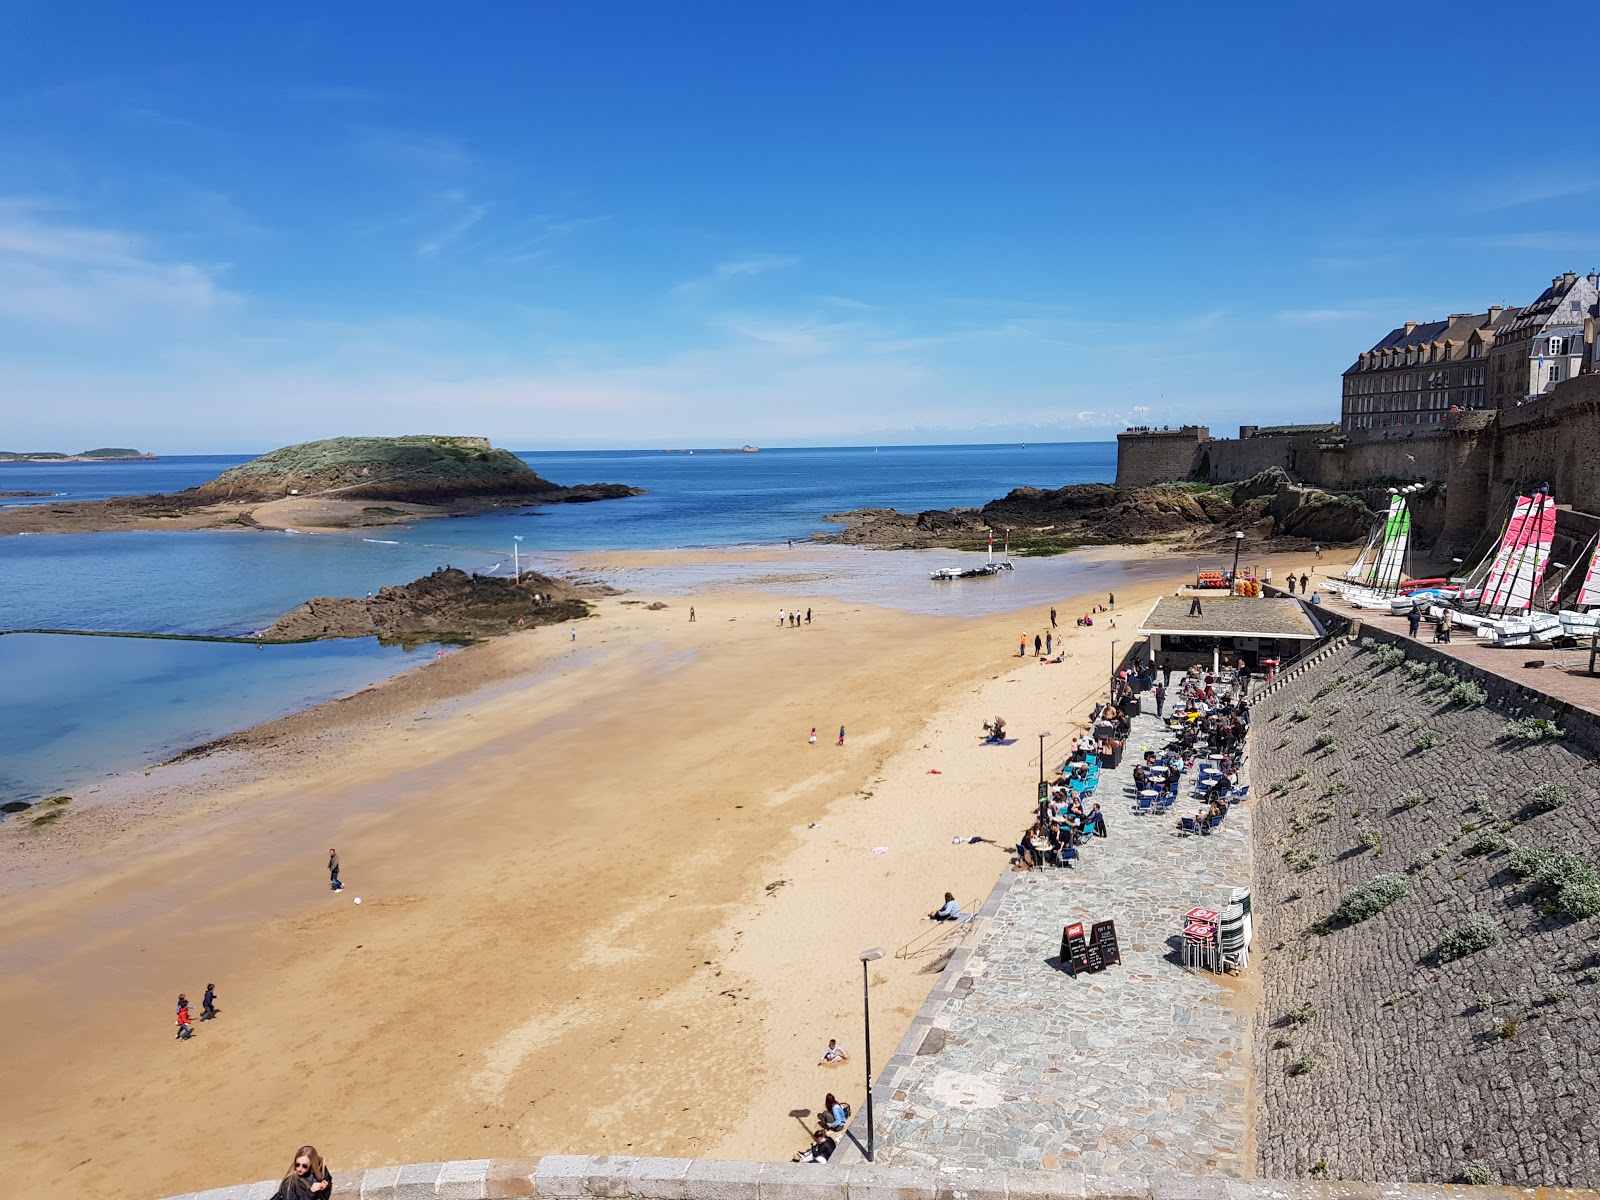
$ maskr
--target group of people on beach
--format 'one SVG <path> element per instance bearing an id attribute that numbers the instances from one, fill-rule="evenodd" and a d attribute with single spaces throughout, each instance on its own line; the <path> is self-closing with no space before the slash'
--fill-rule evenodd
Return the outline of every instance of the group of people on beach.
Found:
<path id="1" fill-rule="evenodd" d="M 190 1004 L 185 993 L 180 993 L 177 998 L 176 1013 L 176 1040 L 188 1040 L 193 1034 L 193 1023 Z M 201 1021 L 208 1021 L 214 1019 L 220 1010 L 215 1005 L 217 995 L 214 983 L 208 982 L 203 996 Z"/>
<path id="2" fill-rule="evenodd" d="M 780 609 L 778 626 L 799 627 L 803 624 L 808 625 L 812 622 L 812 610 L 808 607 L 803 614 L 798 610 Z"/>
<path id="3" fill-rule="evenodd" d="M 852 1110 L 848 1104 L 839 1100 L 834 1093 L 828 1092 L 821 1107 L 817 1111 L 818 1126 L 811 1134 L 811 1144 L 797 1153 L 791 1161 L 805 1163 L 822 1163 L 828 1161 L 838 1146 L 833 1135 L 843 1131 L 849 1120 Z M 849 1055 L 838 1044 L 836 1039 L 830 1039 L 819 1060 L 818 1066 L 837 1066 L 849 1061 Z"/>

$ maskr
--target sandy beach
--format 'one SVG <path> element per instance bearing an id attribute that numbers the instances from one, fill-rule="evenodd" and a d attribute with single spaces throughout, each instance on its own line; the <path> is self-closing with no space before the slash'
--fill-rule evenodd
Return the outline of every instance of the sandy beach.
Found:
<path id="1" fill-rule="evenodd" d="M 560 1152 L 626 1152 L 786 1159 L 806 1141 L 805 1118 L 830 1090 L 857 1106 L 863 1095 L 859 948 L 885 947 L 871 974 L 874 1046 L 886 1058 L 930 988 L 929 959 L 896 959 L 948 889 L 969 906 L 989 892 L 1031 810 L 1041 731 L 1056 759 L 1105 683 L 1112 637 L 1126 650 L 1153 595 L 1177 586 L 1187 566 L 1174 561 L 1173 578 L 1117 594 L 1120 628 L 1074 629 L 1071 615 L 1106 597 L 1060 598 L 1065 664 L 1017 657 L 1017 633 L 1047 628 L 1044 610 L 965 620 L 747 590 L 652 600 L 643 591 L 603 601 L 591 619 L 471 648 L 376 689 L 236 739 L 226 751 L 113 782 L 53 826 L 0 828 L 7 929 L 0 946 L 0 1000 L 12 1015 L 0 1042 L 13 1086 L 0 1099 L 14 1193 L 160 1197 L 278 1174 L 294 1145 L 314 1141 L 337 1171 L 394 1162 Z M 173 1041 L 172 1009 L 179 990 L 195 1001 L 214 980 L 222 1015 L 185 1044 Z M 1013 744 L 980 746 L 981 721 L 1005 715 Z M 812 625 L 779 628 L 778 608 L 811 603 Z M 338 847 L 347 889 L 330 892 L 323 862 Z M 830 1036 L 854 1055 L 840 1068 L 816 1063 Z"/>

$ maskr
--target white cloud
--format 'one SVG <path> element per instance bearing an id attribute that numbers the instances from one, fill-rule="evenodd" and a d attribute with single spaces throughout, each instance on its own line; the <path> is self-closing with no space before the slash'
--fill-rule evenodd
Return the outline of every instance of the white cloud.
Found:
<path id="1" fill-rule="evenodd" d="M 123 231 L 64 222 L 43 204 L 23 199 L 0 199 L 0 315 L 19 321 L 76 326 L 130 326 L 179 317 L 200 317 L 237 302 L 238 297 L 218 287 L 220 268 L 160 258 L 136 236 Z"/>
<path id="2" fill-rule="evenodd" d="M 452 205 L 456 210 L 455 215 L 446 227 L 427 237 L 417 247 L 418 257 L 431 258 L 458 242 L 484 219 L 488 211 L 487 204 L 471 203 L 459 195 Z"/>

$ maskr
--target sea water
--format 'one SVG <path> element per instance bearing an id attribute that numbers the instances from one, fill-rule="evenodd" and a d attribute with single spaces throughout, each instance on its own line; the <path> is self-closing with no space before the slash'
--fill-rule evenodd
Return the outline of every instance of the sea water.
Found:
<path id="1" fill-rule="evenodd" d="M 158 763 L 186 748 L 342 695 L 433 657 L 436 647 L 380 647 L 374 638 L 269 646 L 184 641 L 12 634 L 0 640 L 0 800 L 37 800 L 46 795 L 70 793 L 110 772 Z"/>
<path id="2" fill-rule="evenodd" d="M 558 568 L 568 552 L 802 543 L 815 532 L 835 529 L 823 517 L 863 506 L 921 509 L 980 505 L 1016 487 L 1111 481 L 1116 467 L 1112 442 L 1019 445 L 768 449 L 755 453 L 631 451 L 531 452 L 521 454 L 540 474 L 558 483 L 618 482 L 647 489 L 642 497 L 550 506 L 327 534 L 267 531 L 141 531 L 0 537 L 0 630 L 41 628 L 240 635 L 264 628 L 277 616 L 314 595 L 361 595 L 451 565 L 479 572 L 510 573 L 514 546 L 524 565 Z M 0 795 L 60 788 L 64 778 L 158 761 L 174 748 L 291 712 L 400 670 L 418 658 L 358 641 L 279 656 L 250 647 L 0 635 L 0 700 L 5 701 Z M 928 584 L 926 556 L 861 553 L 834 579 L 817 582 L 814 567 L 790 569 L 802 591 L 923 611 L 991 611 L 1115 582 L 1118 568 L 1095 569 L 1093 583 L 1075 587 L 1062 560 L 1027 560 L 1028 579 L 976 581 L 985 592 Z M 46 500 L 0 500 L 0 504 L 105 498 L 194 487 L 250 456 L 181 456 L 148 462 L 0 465 L 0 490 L 52 492 Z M 50 696 L 48 705 L 29 706 L 29 692 Z M 660 582 L 686 589 L 698 581 L 685 577 Z M 250 685 L 237 690 L 227 684 L 233 674 Z"/>

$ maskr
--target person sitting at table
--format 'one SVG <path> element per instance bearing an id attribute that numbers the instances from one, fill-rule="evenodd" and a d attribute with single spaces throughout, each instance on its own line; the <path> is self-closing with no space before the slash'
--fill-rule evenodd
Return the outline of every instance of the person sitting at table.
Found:
<path id="1" fill-rule="evenodd" d="M 1147 782 L 1149 778 L 1149 774 L 1143 764 L 1136 764 L 1133 770 L 1132 775 L 1135 786 L 1138 790 L 1144 790 L 1147 786 Z"/>
<path id="2" fill-rule="evenodd" d="M 1019 841 L 1012 861 L 1014 870 L 1031 871 L 1037 867 L 1040 861 L 1038 850 L 1029 832 L 1025 832 Z"/>
<path id="3" fill-rule="evenodd" d="M 959 904 L 952 893 L 947 891 L 944 897 L 944 904 L 936 911 L 929 914 L 930 919 L 937 921 L 948 921 L 957 919 L 960 914 Z"/>

